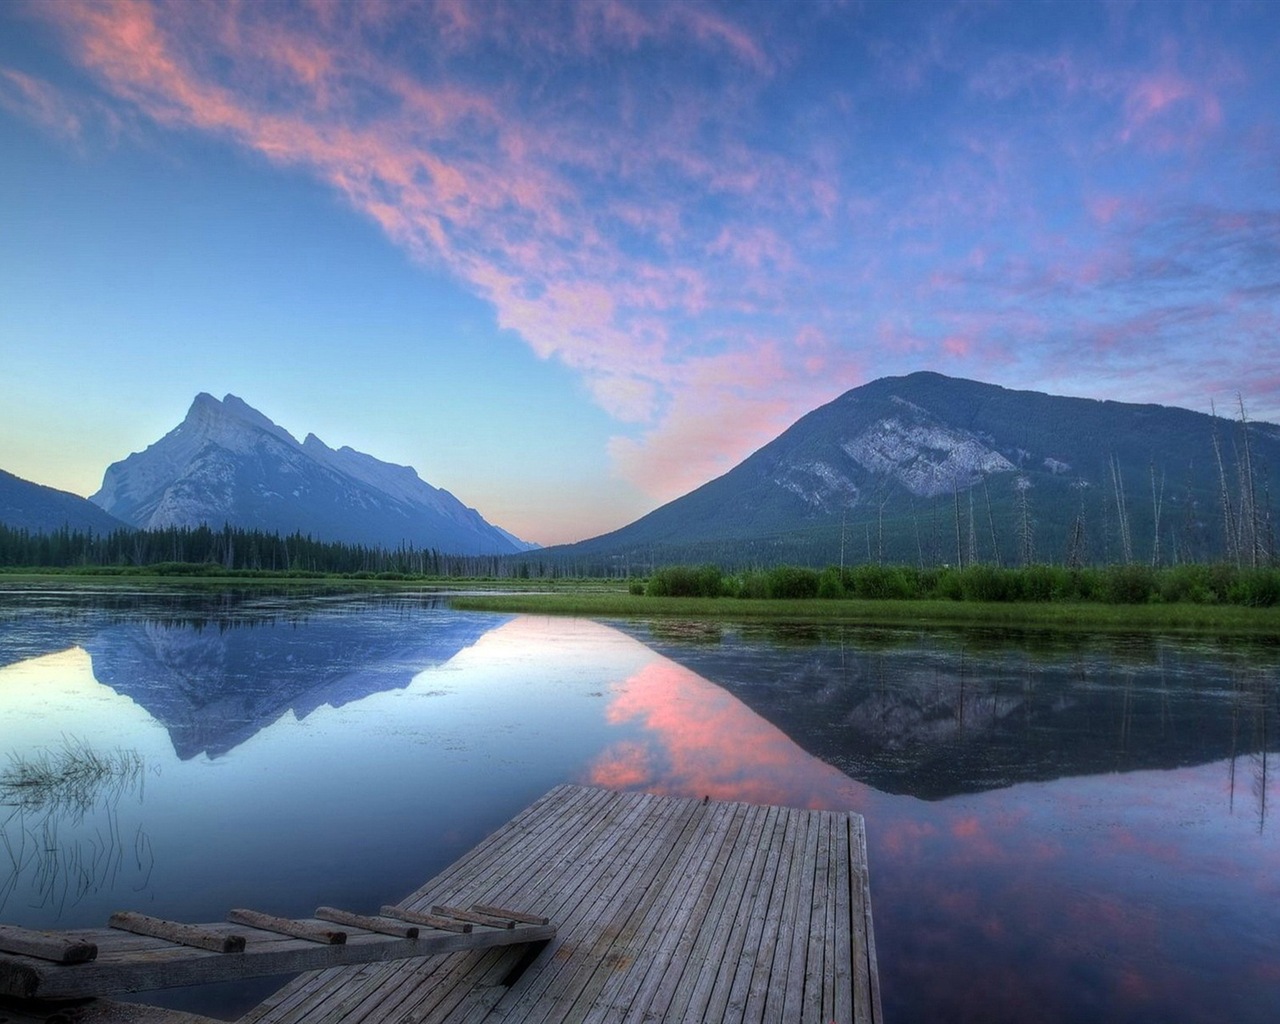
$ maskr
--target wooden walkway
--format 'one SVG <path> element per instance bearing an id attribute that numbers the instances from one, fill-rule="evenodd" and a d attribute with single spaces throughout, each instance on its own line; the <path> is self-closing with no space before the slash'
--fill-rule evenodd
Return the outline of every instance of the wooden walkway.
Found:
<path id="1" fill-rule="evenodd" d="M 881 1020 L 862 817 L 855 814 L 688 800 L 561 785 L 557 787 L 399 905 L 410 910 L 426 910 L 436 904 L 517 906 L 554 921 L 557 934 L 546 942 L 320 971 L 303 975 L 242 1018 L 241 1024 L 437 1024 L 680 1021 L 872 1024 Z"/>

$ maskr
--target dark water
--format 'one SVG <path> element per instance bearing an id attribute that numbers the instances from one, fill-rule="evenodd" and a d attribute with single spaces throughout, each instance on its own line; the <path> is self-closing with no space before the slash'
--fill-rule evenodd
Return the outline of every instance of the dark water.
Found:
<path id="1" fill-rule="evenodd" d="M 0 588 L 0 774 L 0 921 L 43 927 L 97 926 L 123 907 L 186 920 L 218 920 L 231 905 L 304 916 L 324 902 L 367 912 L 400 899 L 554 784 L 569 781 L 662 793 L 859 810 L 867 819 L 876 936 L 886 1016 L 891 1021 L 1274 1021 L 1280 1018 L 1280 838 L 1273 818 L 1280 733 L 1280 648 L 1270 643 L 952 631 L 622 623 L 456 613 L 432 597 L 27 591 Z M 154 1000 L 230 1018 L 278 982 L 160 994 Z M 32 785 L 32 767 L 63 768 L 68 747 L 106 759 L 96 776 Z"/>

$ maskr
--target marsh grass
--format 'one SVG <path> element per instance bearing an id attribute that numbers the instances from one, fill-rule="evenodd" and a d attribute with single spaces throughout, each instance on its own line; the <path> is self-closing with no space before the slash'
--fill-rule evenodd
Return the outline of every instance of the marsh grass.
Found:
<path id="1" fill-rule="evenodd" d="M 7 858 L 9 871 L 0 870 L 0 911 L 25 877 L 29 875 L 38 904 L 63 907 L 112 882 L 131 865 L 146 877 L 154 861 L 149 838 L 140 826 L 130 841 L 121 834 L 117 807 L 124 796 L 136 793 L 141 799 L 146 763 L 139 752 L 120 748 L 101 752 L 82 739 L 64 736 L 61 746 L 24 754 L 11 754 L 0 774 L 0 868 Z"/>
<path id="2" fill-rule="evenodd" d="M 100 803 L 112 801 L 141 783 L 145 762 L 138 752 L 119 748 L 105 752 L 97 751 L 82 739 L 64 736 L 61 747 L 53 749 L 45 748 L 31 754 L 22 755 L 10 753 L 6 767 L 0 773 L 0 803 L 29 812 L 69 813 L 81 817 Z"/>

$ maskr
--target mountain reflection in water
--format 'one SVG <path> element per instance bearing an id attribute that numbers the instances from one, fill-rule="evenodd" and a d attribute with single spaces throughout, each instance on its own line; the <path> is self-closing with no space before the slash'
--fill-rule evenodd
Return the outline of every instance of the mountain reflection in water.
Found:
<path id="1" fill-rule="evenodd" d="M 94 925 L 123 905 L 185 920 L 217 920 L 232 904 L 303 916 L 325 902 L 367 911 L 402 897 L 556 782 L 574 781 L 667 794 L 855 810 L 867 815 L 874 914 L 886 1016 L 895 1021 L 1274 1021 L 1280 999 L 1280 840 L 1267 813 L 1277 741 L 1276 650 L 1265 644 L 1071 638 L 968 632 L 626 623 L 461 614 L 423 597 L 149 595 L 133 612 L 122 599 L 25 600 L 0 591 L 0 757 L 57 745 L 62 734 L 139 752 L 145 783 L 110 807 L 111 821 L 63 821 L 57 843 L 93 845 L 109 829 L 120 843 L 111 874 L 55 899 L 30 876 L 14 874 L 0 918 L 36 927 Z M 156 1001 L 227 1015 L 243 1010 L 264 991 L 167 993 Z"/>

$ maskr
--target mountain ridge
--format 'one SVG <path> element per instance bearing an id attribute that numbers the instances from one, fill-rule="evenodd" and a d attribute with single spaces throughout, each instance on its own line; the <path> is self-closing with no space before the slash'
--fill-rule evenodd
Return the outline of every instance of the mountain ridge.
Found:
<path id="1" fill-rule="evenodd" d="M 0 524 L 16 529 L 37 533 L 50 533 L 66 527 L 74 531 L 90 531 L 100 534 L 129 528 L 127 524 L 80 496 L 31 481 L 0 469 Z"/>
<path id="2" fill-rule="evenodd" d="M 1074 532 L 1082 561 L 1118 561 L 1152 557 L 1157 536 L 1166 556 L 1201 560 L 1226 557 L 1215 434 L 1237 507 L 1241 461 L 1231 446 L 1249 437 L 1261 496 L 1280 488 L 1280 426 L 1263 422 L 1238 423 L 1176 407 L 1050 395 L 920 371 L 906 376 L 881 378 L 850 390 L 809 413 L 727 472 L 615 531 L 543 552 L 549 557 L 645 567 L 677 561 L 713 561 L 734 566 L 790 561 L 813 564 L 869 560 L 938 564 L 979 560 L 1016 564 L 1025 550 L 1017 529 L 1027 528 L 1033 560 L 1067 561 Z M 1252 515 L 1270 525 L 1269 513 L 1257 496 Z M 1160 504 L 1160 532 L 1156 535 L 1154 505 Z"/>
<path id="3" fill-rule="evenodd" d="M 393 548 L 409 545 L 455 554 L 511 554 L 536 547 L 493 525 L 449 492 L 424 482 L 411 467 L 387 463 L 348 447 L 332 449 L 311 432 L 302 442 L 237 396 L 229 394 L 221 401 L 201 391 L 180 424 L 157 441 L 106 468 L 101 488 L 88 500 L 139 529 L 226 524 L 284 534 L 303 532 L 323 540 Z"/>

